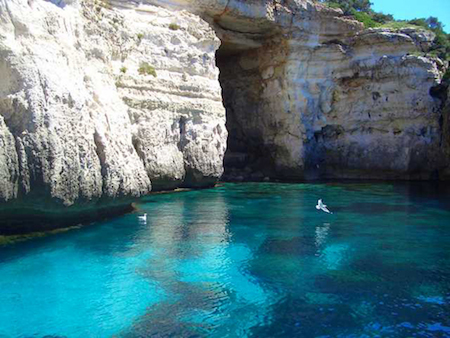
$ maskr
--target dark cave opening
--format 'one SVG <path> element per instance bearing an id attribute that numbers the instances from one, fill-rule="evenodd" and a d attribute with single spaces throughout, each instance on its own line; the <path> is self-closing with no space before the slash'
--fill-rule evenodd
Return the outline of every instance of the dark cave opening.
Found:
<path id="1" fill-rule="evenodd" d="M 219 80 L 222 88 L 223 103 L 226 110 L 226 126 L 228 133 L 227 148 L 224 159 L 224 172 L 222 180 L 227 181 L 262 181 L 274 175 L 270 146 L 264 136 L 263 129 L 264 120 L 260 110 L 261 102 L 262 80 L 258 64 L 257 50 L 239 48 L 232 44 L 223 43 L 216 55 L 216 62 L 220 72 Z"/>

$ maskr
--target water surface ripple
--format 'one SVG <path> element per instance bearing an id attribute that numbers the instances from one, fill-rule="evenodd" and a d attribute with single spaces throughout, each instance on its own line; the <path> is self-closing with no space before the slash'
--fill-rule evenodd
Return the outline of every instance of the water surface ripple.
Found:
<path id="1" fill-rule="evenodd" d="M 227 184 L 214 189 L 151 196 L 141 203 L 139 212 L 64 233 L 0 247 L 0 337 L 323 337 L 450 337 L 450 196 L 431 184 L 352 183 L 318 184 L 259 184 Z M 320 197 L 335 214 L 329 215 L 314 209 Z M 144 213 L 149 215 L 146 223 L 137 218 Z"/>

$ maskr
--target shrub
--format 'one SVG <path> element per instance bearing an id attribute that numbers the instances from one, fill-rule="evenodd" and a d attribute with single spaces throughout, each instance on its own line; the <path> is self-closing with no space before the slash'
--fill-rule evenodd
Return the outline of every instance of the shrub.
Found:
<path id="1" fill-rule="evenodd" d="M 138 33 L 137 36 L 137 40 L 138 38 L 139 42 L 143 39 L 144 35 L 143 33 Z"/>
<path id="2" fill-rule="evenodd" d="M 169 25 L 169 29 L 173 30 L 177 30 L 181 28 L 180 27 L 179 25 L 175 23 L 172 23 Z"/>
<path id="3" fill-rule="evenodd" d="M 392 21 L 383 24 L 379 27 L 392 29 L 397 30 L 398 30 L 406 28 L 420 28 L 422 27 L 409 23 L 411 22 L 405 21 Z"/>
<path id="4" fill-rule="evenodd" d="M 421 27 L 426 29 L 430 29 L 429 28 L 427 24 L 425 19 L 414 19 L 407 21 L 407 22 L 412 25 Z"/>
<path id="5" fill-rule="evenodd" d="M 381 26 L 381 24 L 377 22 L 368 14 L 364 12 L 360 12 L 353 9 L 352 8 L 351 13 L 355 19 L 363 23 L 366 29 L 367 28 L 373 28 Z"/>
<path id="6" fill-rule="evenodd" d="M 384 24 L 388 22 L 394 21 L 394 17 L 392 15 L 383 13 L 373 12 L 372 15 L 373 20 L 379 23 Z"/>
<path id="7" fill-rule="evenodd" d="M 124 66 L 120 68 L 120 72 L 124 74 L 127 72 L 127 68 Z"/>
<path id="8" fill-rule="evenodd" d="M 422 57 L 426 57 L 426 53 L 424 52 L 417 51 L 413 51 L 413 52 L 407 54 L 414 56 Z"/>
<path id="9" fill-rule="evenodd" d="M 370 0 L 316 0 L 334 8 L 341 8 L 346 15 L 351 15 L 357 20 L 363 23 L 366 28 L 372 28 L 377 27 L 388 28 L 398 30 L 405 28 L 422 28 L 433 32 L 436 36 L 430 49 L 430 54 L 437 56 L 443 60 L 450 60 L 450 34 L 445 33 L 443 28 L 444 26 L 436 17 L 422 18 L 418 18 L 407 21 L 396 21 L 393 16 L 388 14 L 378 13 L 372 10 Z"/>
<path id="10" fill-rule="evenodd" d="M 156 71 L 155 68 L 146 62 L 142 62 L 140 65 L 140 67 L 138 69 L 139 74 L 144 75 L 151 75 L 155 77 L 157 77 Z"/>
<path id="11" fill-rule="evenodd" d="M 442 79 L 445 83 L 450 84 L 450 68 L 449 68 L 445 71 L 447 72 L 443 75 L 443 79 Z"/>
<path id="12" fill-rule="evenodd" d="M 338 9 L 342 9 L 341 5 L 335 2 L 326 2 L 325 4 L 329 7 Z"/>
<path id="13" fill-rule="evenodd" d="M 359 12 L 368 12 L 372 10 L 370 8 L 371 4 L 369 0 L 330 0 L 332 1 L 326 0 L 320 0 L 318 1 L 323 2 L 330 7 L 335 8 L 339 8 L 343 10 L 344 14 L 348 15 L 352 14 L 352 10 L 355 10 Z"/>

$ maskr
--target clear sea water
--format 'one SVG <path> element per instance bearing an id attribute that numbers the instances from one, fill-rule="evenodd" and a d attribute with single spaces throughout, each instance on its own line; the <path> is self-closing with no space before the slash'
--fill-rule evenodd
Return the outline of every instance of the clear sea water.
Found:
<path id="1" fill-rule="evenodd" d="M 442 194 L 434 186 L 419 184 L 372 184 L 368 183 L 314 184 L 255 184 L 229 184 L 210 190 L 154 195 L 142 202 L 138 212 L 59 234 L 0 247 L 0 337 L 307 337 L 450 337 L 450 194 Z M 329 215 L 314 209 L 320 197 L 335 214 Z M 148 213 L 147 224 L 137 217 Z"/>

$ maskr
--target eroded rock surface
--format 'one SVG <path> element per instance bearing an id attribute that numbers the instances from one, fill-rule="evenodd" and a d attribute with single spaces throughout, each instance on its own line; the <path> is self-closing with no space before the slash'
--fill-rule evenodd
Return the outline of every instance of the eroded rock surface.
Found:
<path id="1" fill-rule="evenodd" d="M 53 214 L 87 212 L 109 205 L 122 205 L 155 189 L 170 189 L 181 186 L 198 187 L 213 185 L 223 172 L 223 156 L 226 145 L 225 115 L 214 54 L 220 43 L 209 24 L 197 16 L 186 12 L 170 12 L 164 8 L 147 5 L 136 8 L 112 8 L 108 1 L 36 1 L 8 0 L 0 2 L 0 161 L 0 199 L 3 223 L 18 217 L 40 212 Z"/>
<path id="2" fill-rule="evenodd" d="M 433 94 L 433 89 L 440 84 L 445 65 L 438 59 L 425 56 L 434 37 L 432 33 L 421 30 L 406 29 L 395 31 L 380 29 L 363 30 L 361 24 L 342 16 L 339 12 L 313 5 L 308 2 L 288 2 L 279 2 L 274 18 L 267 18 L 267 22 L 276 27 L 269 35 L 263 29 L 251 37 L 246 33 L 233 32 L 217 30 L 224 42 L 217 56 L 227 115 L 227 127 L 229 131 L 228 150 L 225 157 L 225 177 L 234 180 L 269 177 L 289 180 L 330 178 L 411 179 L 443 179 L 443 168 L 448 164 L 442 155 L 445 150 L 442 140 L 442 99 Z M 227 19 L 227 29 L 233 30 L 232 20 Z M 222 21 L 216 18 L 215 25 L 221 27 Z M 251 39 L 254 44 L 246 43 L 244 39 Z"/>
<path id="3" fill-rule="evenodd" d="M 442 131 L 443 130 L 442 140 L 443 156 L 443 163 L 444 161 L 443 169 L 441 173 L 441 178 L 445 180 L 450 180 L 450 87 L 443 87 L 441 93 L 445 103 L 443 106 Z"/>

